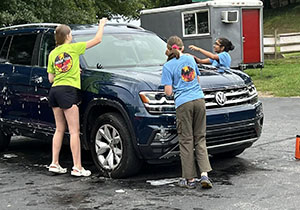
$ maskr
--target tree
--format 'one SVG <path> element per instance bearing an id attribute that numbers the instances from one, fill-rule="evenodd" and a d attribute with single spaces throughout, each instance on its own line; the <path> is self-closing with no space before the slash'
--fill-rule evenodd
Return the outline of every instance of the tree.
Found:
<path id="1" fill-rule="evenodd" d="M 262 0 L 264 5 L 264 8 L 267 9 L 271 9 L 271 0 Z"/>
<path id="2" fill-rule="evenodd" d="M 97 16 L 100 17 L 107 17 L 111 18 L 115 16 L 121 16 L 125 19 L 135 19 L 139 18 L 139 12 L 143 9 L 153 8 L 153 4 L 152 0 L 104 0 L 98 1 L 96 0 Z"/>
<path id="3" fill-rule="evenodd" d="M 19 24 L 31 23 L 44 22 L 53 22 L 69 24 L 75 23 L 79 24 L 88 23 L 92 23 L 96 21 L 96 15 L 95 2 L 92 0 L 45 0 L 41 1 L 37 0 L 2 0 L 0 11 L 0 25 L 5 26 Z"/>
<path id="4" fill-rule="evenodd" d="M 155 3 L 154 4 L 155 7 L 159 7 L 172 6 L 185 4 L 192 3 L 192 0 L 154 0 Z"/>
<path id="5" fill-rule="evenodd" d="M 18 24 L 46 22 L 62 23 L 67 24 L 80 24 L 95 23 L 99 18 L 104 17 L 112 18 L 115 16 L 120 16 L 125 19 L 139 19 L 140 11 L 144 9 L 148 9 L 158 7 L 171 6 L 190 3 L 193 1 L 191 0 L 41 0 L 1 0 L 0 15 L 0 26 L 6 26 Z"/>
<path id="6" fill-rule="evenodd" d="M 15 0 L 2 0 L 0 10 L 0 26 L 6 26 L 18 24 L 45 22 L 50 22 L 70 24 L 77 24 L 96 23 L 99 18 L 104 17 L 112 18 L 113 16 L 118 15 L 128 19 L 134 19 L 138 18 L 140 10 L 153 7 L 153 4 L 151 0 L 89 0 Z"/>
<path id="7" fill-rule="evenodd" d="M 61 0 L 47 0 L 50 11 L 49 18 L 50 19 L 45 21 L 48 22 L 53 22 L 69 24 L 78 24 L 95 23 L 96 21 L 96 14 L 95 1 L 91 0 L 67 0 L 69 1 Z M 37 0 L 33 0 L 31 1 L 35 1 Z"/>
<path id="8" fill-rule="evenodd" d="M 32 11 L 24 1 L 10 0 L 2 0 L 0 10 L 0 24 L 4 26 L 13 24 L 17 24 L 30 22 L 34 22 L 38 21 L 36 17 L 34 15 Z M 21 8 L 23 9 L 18 9 Z"/>

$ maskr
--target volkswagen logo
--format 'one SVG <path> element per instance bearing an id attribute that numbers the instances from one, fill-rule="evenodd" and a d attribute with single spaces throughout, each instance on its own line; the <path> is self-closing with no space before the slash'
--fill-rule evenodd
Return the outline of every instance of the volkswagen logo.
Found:
<path id="1" fill-rule="evenodd" d="M 220 106 L 224 106 L 227 100 L 227 99 L 224 93 L 222 92 L 217 92 L 215 96 L 216 103 Z"/>

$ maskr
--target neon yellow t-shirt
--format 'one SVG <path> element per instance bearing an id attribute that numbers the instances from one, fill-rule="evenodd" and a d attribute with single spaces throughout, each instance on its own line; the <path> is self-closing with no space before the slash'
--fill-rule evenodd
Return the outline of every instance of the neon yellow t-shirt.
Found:
<path id="1" fill-rule="evenodd" d="M 85 52 L 86 48 L 86 42 L 79 42 L 77 43 L 64 44 L 55 48 L 49 55 L 47 72 L 50 73 L 55 74 L 54 81 L 51 87 L 58 86 L 63 86 L 61 85 L 71 86 L 79 89 L 81 88 L 80 79 L 80 71 L 79 56 Z"/>

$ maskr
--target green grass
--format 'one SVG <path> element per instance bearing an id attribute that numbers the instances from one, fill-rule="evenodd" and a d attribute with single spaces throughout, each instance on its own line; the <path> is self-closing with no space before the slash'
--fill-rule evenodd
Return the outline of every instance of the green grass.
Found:
<path id="1" fill-rule="evenodd" d="M 284 54 L 284 59 L 270 60 L 265 60 L 265 67 L 261 71 L 258 69 L 249 69 L 244 71 L 251 76 L 254 83 L 257 89 L 261 95 L 270 95 L 278 97 L 295 97 L 300 96 L 300 52 L 298 53 L 294 53 Z M 264 10 L 264 34 L 274 34 L 274 30 L 278 28 L 278 33 L 283 33 L 300 32 L 300 4 L 299 0 L 298 3 L 292 4 L 288 6 L 282 7 L 276 9 Z"/>
<path id="2" fill-rule="evenodd" d="M 254 83 L 258 91 L 263 95 L 270 95 L 278 97 L 285 97 L 300 96 L 300 59 L 290 58 L 283 58 L 285 59 L 269 60 L 265 60 L 265 66 L 262 70 L 256 69 L 249 69 L 244 71 L 250 76 L 251 76 Z"/>
<path id="3" fill-rule="evenodd" d="M 300 32 L 300 2 L 287 6 L 274 9 L 264 10 L 264 34 L 274 34 L 275 29 L 278 29 L 278 33 L 283 33 Z"/>

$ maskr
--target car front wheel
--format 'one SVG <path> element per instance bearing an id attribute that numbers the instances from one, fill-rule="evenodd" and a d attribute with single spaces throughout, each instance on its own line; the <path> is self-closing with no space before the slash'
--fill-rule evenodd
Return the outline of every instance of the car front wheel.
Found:
<path id="1" fill-rule="evenodd" d="M 138 159 L 133 148 L 132 144 L 132 140 L 128 129 L 121 115 L 117 113 L 106 113 L 97 118 L 92 130 L 91 149 L 92 157 L 98 169 L 106 176 L 114 178 L 120 178 L 132 175 L 137 172 L 140 168 L 141 164 L 141 160 Z"/>

